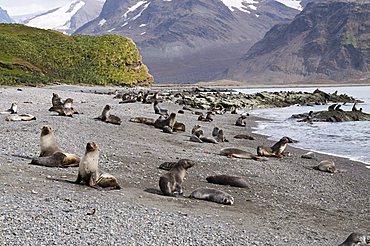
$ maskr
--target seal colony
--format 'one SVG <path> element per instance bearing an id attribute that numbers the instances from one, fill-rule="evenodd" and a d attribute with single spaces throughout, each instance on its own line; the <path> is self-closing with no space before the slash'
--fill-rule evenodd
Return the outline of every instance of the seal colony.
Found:
<path id="1" fill-rule="evenodd" d="M 92 108 L 90 103 L 85 105 L 81 105 L 85 114 L 75 118 L 54 117 L 48 116 L 46 111 L 46 116 L 39 114 L 37 115 L 40 122 L 48 121 L 48 124 L 55 126 L 53 122 L 62 121 L 71 126 L 71 128 L 78 127 L 78 124 L 86 124 L 79 119 L 86 120 L 87 123 L 91 122 L 92 126 L 80 129 L 77 133 L 85 138 L 93 136 L 91 132 L 96 132 L 96 137 L 107 136 L 103 139 L 98 139 L 104 143 L 97 142 L 102 146 L 107 145 L 113 150 L 106 156 L 102 156 L 104 160 L 118 170 L 124 170 L 124 174 L 130 181 L 124 193 L 126 200 L 142 195 L 147 200 L 151 199 L 163 202 L 163 206 L 167 207 L 166 211 L 170 212 L 174 207 L 172 203 L 165 203 L 169 200 L 175 200 L 179 211 L 186 211 L 190 209 L 184 205 L 183 199 L 193 209 L 199 210 L 200 207 L 209 207 L 209 213 L 213 213 L 216 209 L 221 211 L 222 207 L 216 204 L 209 206 L 208 202 L 198 201 L 192 201 L 188 199 L 180 198 L 165 198 L 161 196 L 154 196 L 150 194 L 143 195 L 137 188 L 143 188 L 150 184 L 153 187 L 158 187 L 159 170 L 155 169 L 162 163 L 165 157 L 177 164 L 176 160 L 184 158 L 190 158 L 196 160 L 197 165 L 192 167 L 190 175 L 183 179 L 181 186 L 182 190 L 185 195 L 191 194 L 196 188 L 199 192 L 194 192 L 193 197 L 199 197 L 202 199 L 217 193 L 206 189 L 216 189 L 223 188 L 225 192 L 233 198 L 233 202 L 234 208 L 225 208 L 238 213 L 242 219 L 247 218 L 249 213 L 258 213 L 255 211 L 250 211 L 250 206 L 242 211 L 239 211 L 241 206 L 261 203 L 266 213 L 263 215 L 267 221 L 269 216 L 274 217 L 273 213 L 269 214 L 278 206 L 285 205 L 285 199 L 289 201 L 291 196 L 295 192 L 291 190 L 289 196 L 283 195 L 289 185 L 288 181 L 282 186 L 270 186 L 271 183 L 269 179 L 274 179 L 281 175 L 282 180 L 290 175 L 285 175 L 286 168 L 282 167 L 287 164 L 291 168 L 290 162 L 294 163 L 297 172 L 294 172 L 294 179 L 298 182 L 308 182 L 305 180 L 300 180 L 301 177 L 300 172 L 305 172 L 304 166 L 310 167 L 314 161 L 304 159 L 297 161 L 293 157 L 300 156 L 293 152 L 293 156 L 287 157 L 288 161 L 271 159 L 266 163 L 255 163 L 248 159 L 242 160 L 228 159 L 217 155 L 221 149 L 228 148 L 234 146 L 243 149 L 247 152 L 251 149 L 255 149 L 257 145 L 262 143 L 261 138 L 256 135 L 256 140 L 252 142 L 240 140 L 236 141 L 230 137 L 230 143 L 224 142 L 219 142 L 218 145 L 199 145 L 188 142 L 189 132 L 182 133 L 174 135 L 160 135 L 154 128 L 150 127 L 131 124 L 132 129 L 125 129 L 125 127 L 130 126 L 129 118 L 143 110 L 147 117 L 156 117 L 153 112 L 152 105 L 139 104 L 114 106 L 114 108 L 120 116 L 122 115 L 122 126 L 117 126 L 118 131 L 110 132 L 105 124 L 96 124 L 92 119 L 96 112 L 111 102 L 107 100 L 103 103 L 95 104 Z M 205 182 L 206 175 L 213 173 L 221 173 L 228 176 L 244 176 L 249 169 L 253 173 L 259 170 L 258 178 L 252 178 L 251 183 L 248 179 L 250 189 L 245 189 L 235 188 L 228 183 L 229 187 Z M 203 123 L 202 129 L 207 133 L 211 133 L 214 126 L 223 127 L 225 134 L 234 134 L 239 133 L 248 134 L 248 125 L 236 131 L 235 119 L 220 121 L 230 116 L 226 111 L 227 117 L 217 115 L 212 122 Z M 344 240 L 347 233 L 343 233 L 344 229 L 339 229 L 335 230 L 328 224 L 329 230 L 323 229 L 322 240 L 320 234 L 315 234 L 318 241 L 323 242 L 328 242 L 327 237 L 331 238 L 335 235 L 337 244 Z M 57 128 L 56 137 L 61 140 L 76 141 L 77 137 L 76 130 L 72 129 L 67 131 Z M 326 186 L 325 180 L 319 177 L 329 178 L 335 183 L 337 175 L 322 175 L 318 172 L 311 170 L 309 174 L 315 177 L 323 183 L 322 186 Z M 268 187 L 279 187 L 276 191 L 278 196 L 282 196 L 281 201 L 269 196 L 269 190 L 261 188 L 261 182 Z M 110 176 L 101 174 L 94 173 L 96 183 L 101 183 L 95 188 L 105 186 L 103 180 Z M 55 173 L 63 173 L 63 176 L 69 172 L 74 172 L 78 177 L 77 170 L 65 169 L 48 169 L 48 172 Z M 193 119 L 184 121 L 186 125 L 191 127 L 197 120 L 191 112 L 185 111 L 184 117 L 188 116 Z M 323 215 L 320 204 L 310 206 L 317 210 L 317 216 L 312 215 L 320 224 L 320 216 Z M 118 196 L 115 196 L 115 192 L 105 196 L 104 199 L 111 201 L 110 195 L 113 194 L 114 199 L 122 199 Z M 112 157 L 113 153 L 120 153 L 116 151 L 124 149 L 123 154 L 118 157 Z M 302 216 L 310 216 L 312 211 L 309 206 Z M 361 227 L 362 216 L 358 214 L 356 225 Z M 323 228 L 316 229 L 312 227 L 307 227 L 314 232 L 314 233 L 303 234 L 310 236 Z M 146 143 L 138 149 L 132 150 L 132 146 L 142 144 L 143 140 Z M 55 186 L 44 179 L 44 181 L 52 191 Z M 175 106 L 169 104 L 169 109 L 173 112 L 177 112 Z M 294 212 L 301 212 L 289 204 L 286 205 L 288 209 L 295 209 Z M 130 186 L 136 187 L 136 194 L 131 193 Z M 276 209 L 277 215 L 289 215 L 289 211 L 283 214 Z M 98 133 L 95 125 L 100 125 L 102 133 Z M 110 160 L 118 160 L 122 161 L 122 164 L 115 164 Z M 307 186 L 315 192 L 317 192 L 317 186 Z M 151 178 L 156 181 L 154 185 L 148 182 Z M 223 199 L 207 198 L 212 201 L 220 201 Z M 305 200 L 298 197 L 302 204 L 307 204 Z M 331 219 L 335 218 L 328 212 L 326 216 Z M 325 191 L 319 191 L 321 196 L 325 197 Z M 283 222 L 280 225 L 283 231 L 286 228 Z M 338 176 L 345 179 L 348 173 Z M 158 172 L 150 175 L 150 170 L 154 170 Z M 39 182 L 39 178 L 30 182 Z M 31 167 L 31 170 L 37 170 L 36 167 Z M 84 184 L 90 186 L 85 181 L 81 180 Z M 342 214 L 343 218 L 347 218 L 345 213 Z M 192 212 L 188 212 L 190 218 L 192 216 Z M 335 161 L 341 167 L 341 162 Z M 123 111 L 132 106 L 127 112 Z M 92 195 L 97 191 L 91 190 Z M 30 127 L 33 127 L 35 123 L 31 123 Z M 81 192 L 77 185 L 77 192 Z M 250 193 L 251 196 L 246 195 L 243 193 Z M 275 229 L 269 227 L 273 233 Z M 28 123 L 19 123 L 25 126 Z M 172 193 L 181 193 L 176 190 Z M 287 217 L 289 223 L 292 219 Z M 36 152 L 35 149 L 31 149 L 29 150 Z M 97 202 L 101 199 L 96 197 Z M 342 236 L 338 237 L 339 231 Z M 254 219 L 259 218 L 257 214 Z M 33 175 L 31 174 L 20 174 L 23 175 Z M 273 219 L 268 222 L 275 222 Z M 119 134 L 122 130 L 124 134 Z M 319 155 L 317 159 L 322 159 Z M 316 199 L 314 194 L 312 199 Z M 352 205 L 352 201 L 347 201 Z M 144 156 L 142 156 L 136 153 L 140 153 Z M 301 223 L 307 223 L 305 220 Z M 82 147 L 81 143 L 77 144 Z M 275 167 L 276 163 L 280 164 Z M 188 149 L 189 145 L 192 149 Z M 198 190 L 199 186 L 203 186 Z M 346 208 L 342 208 L 347 212 Z M 72 97 L 81 100 L 77 97 Z M 328 202 L 330 206 L 330 200 Z"/>

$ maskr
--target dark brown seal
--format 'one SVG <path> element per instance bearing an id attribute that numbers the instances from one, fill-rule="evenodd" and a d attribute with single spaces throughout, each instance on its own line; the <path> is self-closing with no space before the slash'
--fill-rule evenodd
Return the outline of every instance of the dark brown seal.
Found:
<path id="1" fill-rule="evenodd" d="M 192 161 L 188 159 L 181 159 L 175 164 L 174 164 L 168 172 L 160 177 L 159 181 L 159 185 L 160 189 L 164 195 L 169 196 L 182 195 L 183 193 L 181 185 L 186 174 L 186 170 L 192 167 L 195 163 Z"/>
<path id="2" fill-rule="evenodd" d="M 163 129 L 164 126 L 169 126 L 172 130 L 176 122 L 176 113 L 171 113 L 169 117 L 165 118 L 162 117 L 164 116 L 160 116 L 154 123 L 155 128 L 158 128 Z"/>
<path id="3" fill-rule="evenodd" d="M 205 179 L 210 183 L 222 185 L 229 185 L 235 187 L 247 188 L 248 187 L 247 182 L 243 179 L 244 178 L 239 176 L 221 175 L 212 175 L 214 176 L 209 176 Z"/>
<path id="4" fill-rule="evenodd" d="M 131 122 L 140 123 L 148 125 L 154 125 L 155 120 L 154 118 L 146 117 L 133 117 L 132 119 L 131 117 L 129 121 Z"/>

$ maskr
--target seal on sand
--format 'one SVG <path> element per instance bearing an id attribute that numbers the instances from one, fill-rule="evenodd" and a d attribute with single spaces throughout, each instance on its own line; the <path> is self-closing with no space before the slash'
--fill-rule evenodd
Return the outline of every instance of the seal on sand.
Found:
<path id="1" fill-rule="evenodd" d="M 199 188 L 194 190 L 193 190 L 189 197 L 192 198 L 197 199 L 210 201 L 222 204 L 228 205 L 232 205 L 234 202 L 234 198 L 229 194 L 225 192 L 216 189 L 208 188 Z"/>
<path id="2" fill-rule="evenodd" d="M 369 245 L 370 241 L 370 236 L 360 233 L 354 232 L 350 234 L 344 242 L 339 245 L 340 246 L 359 246 L 363 245 L 364 246 Z"/>
<path id="3" fill-rule="evenodd" d="M 209 176 L 205 179 L 210 183 L 222 185 L 229 185 L 235 187 L 247 188 L 248 187 L 247 183 L 243 178 L 239 176 L 221 175 L 212 175 L 214 176 Z"/>
<path id="4" fill-rule="evenodd" d="M 175 113 L 171 113 L 169 117 L 163 119 L 163 118 L 162 114 L 154 123 L 155 128 L 158 128 L 163 129 L 164 126 L 169 126 L 172 130 L 176 122 L 176 115 Z"/>
<path id="5" fill-rule="evenodd" d="M 320 162 L 319 165 L 314 167 L 314 169 L 325 172 L 332 173 L 344 172 L 347 170 L 341 169 L 337 169 L 334 162 L 330 160 L 324 160 Z"/>
<path id="6" fill-rule="evenodd" d="M 235 126 L 236 124 L 236 126 L 240 126 L 245 127 L 246 125 L 246 121 L 245 123 L 246 116 L 242 115 L 236 120 Z"/>
<path id="7" fill-rule="evenodd" d="M 79 165 L 80 159 L 77 155 L 64 153 L 60 152 L 56 152 L 52 154 L 52 155 L 44 157 L 33 157 L 30 164 L 35 165 L 50 167 L 59 167 L 63 168 L 72 167 L 76 167 Z"/>
<path id="8" fill-rule="evenodd" d="M 263 146 L 258 146 L 257 149 L 257 154 L 260 156 L 272 157 L 276 157 L 281 158 L 286 155 L 285 150 L 287 146 L 288 143 L 293 143 L 293 141 L 291 138 L 287 137 L 283 137 L 269 149 Z"/>
<path id="9" fill-rule="evenodd" d="M 78 176 L 75 182 L 76 183 L 78 184 L 82 182 L 86 184 L 91 187 L 97 187 L 97 180 L 99 176 L 98 162 L 99 156 L 99 150 L 98 145 L 94 142 L 89 142 L 86 146 L 86 151 L 79 164 L 79 167 Z"/>
<path id="10" fill-rule="evenodd" d="M 108 189 L 121 189 L 120 185 L 118 183 L 117 179 L 112 175 L 108 173 L 102 172 L 104 173 L 101 173 L 96 181 L 97 185 L 100 187 Z"/>
<path id="11" fill-rule="evenodd" d="M 234 137 L 234 138 L 239 139 L 256 140 L 255 139 L 255 137 L 245 134 L 239 134 L 235 136 Z"/>
<path id="12" fill-rule="evenodd" d="M 21 115 L 15 114 L 11 114 L 7 116 L 5 120 L 8 121 L 27 121 L 36 120 L 36 117 L 30 114 L 19 114 Z"/>
<path id="13" fill-rule="evenodd" d="M 56 138 L 55 138 L 53 129 L 49 126 L 46 125 L 41 128 L 40 142 L 40 149 L 41 147 L 40 157 L 44 157 L 53 155 L 56 152 L 62 152 L 57 143 Z"/>
<path id="14" fill-rule="evenodd" d="M 117 116 L 111 114 L 110 112 L 112 108 L 110 105 L 106 105 L 103 110 L 101 116 L 100 116 L 94 119 L 97 119 L 102 120 L 104 122 L 119 125 L 121 124 L 121 119 Z"/>
<path id="15" fill-rule="evenodd" d="M 1 112 L 0 113 L 1 114 L 17 114 L 17 107 L 18 107 L 17 103 L 12 103 L 10 108 L 8 110 Z"/>
<path id="16" fill-rule="evenodd" d="M 154 118 L 146 117 L 133 117 L 132 119 L 131 117 L 129 121 L 131 122 L 140 123 L 148 125 L 154 125 L 155 120 Z"/>
<path id="17" fill-rule="evenodd" d="M 177 194 L 182 195 L 183 193 L 181 185 L 186 174 L 187 169 L 191 168 L 195 163 L 192 161 L 188 159 L 181 159 L 175 164 L 174 164 L 168 172 L 160 177 L 159 181 L 159 185 L 160 189 L 164 195 L 169 196 L 174 196 Z"/>
<path id="18" fill-rule="evenodd" d="M 263 158 L 262 158 L 252 154 L 252 153 L 236 148 L 225 148 L 221 150 L 220 155 L 237 158 L 246 159 L 252 159 L 258 161 L 263 161 L 267 159 Z"/>
<path id="19" fill-rule="evenodd" d="M 155 113 L 155 114 L 168 115 L 168 110 L 160 107 L 158 104 L 159 104 L 157 100 L 155 100 L 153 104 L 154 109 Z"/>

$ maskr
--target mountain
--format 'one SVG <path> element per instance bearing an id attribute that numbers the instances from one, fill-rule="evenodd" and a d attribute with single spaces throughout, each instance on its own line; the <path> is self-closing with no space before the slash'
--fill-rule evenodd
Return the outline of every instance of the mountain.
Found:
<path id="1" fill-rule="evenodd" d="M 272 83 L 287 81 L 293 82 L 303 80 L 332 80 L 337 81 L 369 78 L 370 72 L 370 3 L 366 1 L 323 1 L 308 4 L 300 14 L 289 24 L 276 25 L 266 34 L 264 38 L 253 46 L 240 61 L 229 69 L 226 74 L 226 78 L 242 81 L 268 81 Z"/>
<path id="2" fill-rule="evenodd" d="M 133 39 L 155 79 L 156 83 L 177 83 L 216 79 L 221 76 L 226 67 L 240 59 L 254 43 L 263 38 L 264 34 L 274 25 L 280 23 L 288 23 L 302 10 L 301 1 L 289 0 L 206 0 L 107 0 L 98 18 L 84 25 L 75 32 L 77 33 L 95 35 L 110 33 L 120 34 Z"/>
<path id="3" fill-rule="evenodd" d="M 3 9 L 0 6 L 0 23 L 10 23 L 14 22 L 10 17 L 7 12 L 7 11 Z"/>
<path id="4" fill-rule="evenodd" d="M 66 33 L 70 34 L 72 33 L 84 24 L 96 18 L 100 13 L 104 4 L 104 0 L 73 0 L 61 7 L 50 10 L 46 12 L 30 18 L 22 22 L 24 24 L 29 26 L 41 28 L 46 29 L 52 29 L 60 31 Z"/>
<path id="5" fill-rule="evenodd" d="M 0 24 L 0 84 L 18 84 L 35 85 L 59 82 L 62 83 L 79 83 L 95 85 L 117 85 L 121 86 L 144 85 L 150 85 L 153 79 L 149 73 L 147 68 L 142 62 L 141 57 L 135 45 L 131 39 L 117 35 L 90 36 L 84 35 L 69 36 L 56 31 L 34 28 L 19 24 Z"/>

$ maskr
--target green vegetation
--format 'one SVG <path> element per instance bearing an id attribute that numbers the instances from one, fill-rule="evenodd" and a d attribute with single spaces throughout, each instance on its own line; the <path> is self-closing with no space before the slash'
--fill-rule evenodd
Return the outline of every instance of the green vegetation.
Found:
<path id="1" fill-rule="evenodd" d="M 17 24 L 0 24 L 0 84 L 7 85 L 23 84 L 30 85 L 35 85 L 55 83 L 81 84 L 100 85 L 125 85 L 129 86 L 142 85 L 150 85 L 153 80 L 152 76 L 148 73 L 147 67 L 141 63 L 141 57 L 135 45 L 131 39 L 117 35 L 90 36 L 84 35 L 69 36 L 55 31 L 39 29 Z"/>

